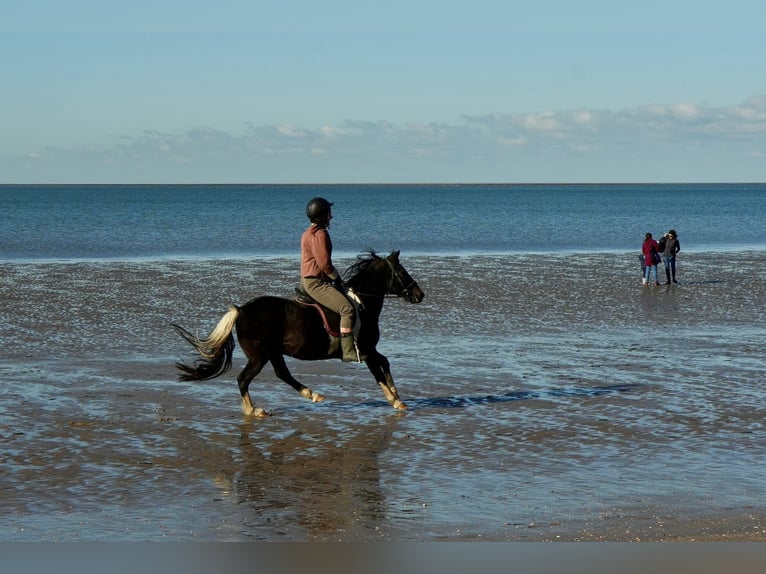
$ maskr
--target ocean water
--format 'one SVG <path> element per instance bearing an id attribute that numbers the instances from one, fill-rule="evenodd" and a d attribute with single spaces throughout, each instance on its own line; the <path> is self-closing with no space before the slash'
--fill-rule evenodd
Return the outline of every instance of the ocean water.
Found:
<path id="1" fill-rule="evenodd" d="M 370 249 L 382 252 L 398 249 L 409 255 L 585 252 L 638 250 L 647 230 L 657 235 L 673 227 L 677 231 L 684 251 L 703 251 L 763 249 L 766 245 L 766 184 L 608 185 L 465 185 L 333 185 L 61 186 L 0 186 L 0 260 L 204 258 L 296 255 L 301 231 L 306 227 L 305 205 L 312 196 L 320 195 L 335 203 L 332 235 L 337 255 L 352 255 Z"/>

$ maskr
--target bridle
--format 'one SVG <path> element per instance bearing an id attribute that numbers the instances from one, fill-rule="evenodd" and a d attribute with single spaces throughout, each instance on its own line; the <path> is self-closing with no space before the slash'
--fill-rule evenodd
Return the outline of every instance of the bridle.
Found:
<path id="1" fill-rule="evenodd" d="M 407 285 L 405 285 L 404 281 L 399 273 L 389 259 L 387 257 L 385 260 L 391 271 L 391 278 L 387 290 L 387 295 L 389 292 L 392 296 L 399 297 L 410 297 L 411 293 L 410 288 L 417 283 L 413 280 Z M 395 283 L 398 283 L 401 288 L 398 293 L 394 292 Z"/>
<path id="2" fill-rule="evenodd" d="M 372 293 L 367 293 L 356 291 L 355 294 L 369 297 L 392 298 L 410 297 L 412 294 L 411 289 L 417 282 L 413 280 L 408 284 L 406 286 L 402 277 L 388 258 L 382 258 L 389 266 L 391 274 L 385 293 L 381 295 Z M 401 288 L 399 291 L 395 293 L 394 288 L 398 284 Z"/>

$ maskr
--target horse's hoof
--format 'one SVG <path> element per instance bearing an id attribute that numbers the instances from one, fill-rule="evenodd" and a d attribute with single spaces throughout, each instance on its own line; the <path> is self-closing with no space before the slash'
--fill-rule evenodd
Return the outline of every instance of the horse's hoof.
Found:
<path id="1" fill-rule="evenodd" d="M 392 405 L 394 409 L 399 410 L 405 410 L 408 408 L 407 405 L 397 398 L 393 403 Z"/>
<path id="2" fill-rule="evenodd" d="M 258 418 L 266 418 L 271 416 L 271 413 L 267 411 L 263 408 L 254 408 L 250 409 L 243 409 L 243 413 L 247 416 Z"/>
<path id="3" fill-rule="evenodd" d="M 318 393 L 307 388 L 304 388 L 300 393 L 302 397 L 309 399 L 315 403 L 320 402 L 325 400 L 325 397 L 319 393 Z"/>

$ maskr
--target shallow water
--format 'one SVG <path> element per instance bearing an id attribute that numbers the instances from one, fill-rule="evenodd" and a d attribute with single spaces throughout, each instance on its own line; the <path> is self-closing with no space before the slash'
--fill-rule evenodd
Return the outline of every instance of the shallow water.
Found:
<path id="1" fill-rule="evenodd" d="M 766 533 L 766 458 L 763 348 L 766 252 L 728 254 L 688 254 L 680 260 L 680 285 L 642 288 L 636 255 L 513 255 L 440 258 L 403 256 L 403 262 L 427 294 L 420 306 L 390 299 L 383 310 L 381 351 L 388 357 L 408 412 L 391 410 L 364 366 L 337 362 L 305 363 L 287 360 L 296 377 L 328 398 L 318 405 L 304 400 L 266 369 L 250 387 L 255 401 L 273 412 L 269 419 L 252 419 L 241 415 L 235 377 L 245 360 L 238 348 L 232 372 L 205 383 L 176 383 L 173 362 L 192 355 L 168 325 L 173 321 L 206 335 L 230 304 L 264 293 L 290 295 L 296 279 L 293 260 L 244 260 L 3 264 L 0 339 L 0 449 L 4 471 L 0 479 L 0 538 L 5 541 L 38 540 L 503 540 L 664 539 L 715 534 L 718 529 Z"/>

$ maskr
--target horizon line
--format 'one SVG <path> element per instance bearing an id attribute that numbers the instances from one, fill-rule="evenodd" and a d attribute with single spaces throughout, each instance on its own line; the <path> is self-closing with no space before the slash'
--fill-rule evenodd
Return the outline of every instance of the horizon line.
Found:
<path id="1" fill-rule="evenodd" d="M 143 182 L 135 183 L 103 182 L 78 182 L 56 183 L 37 182 L 29 183 L 0 183 L 0 187 L 39 187 L 43 186 L 54 187 L 79 186 L 88 187 L 103 186 L 126 187 L 153 186 L 218 186 L 222 187 L 263 186 L 279 187 L 296 186 L 422 186 L 493 186 L 579 186 L 583 185 L 596 186 L 647 185 L 766 185 L 766 181 L 695 181 L 605 182 L 478 182 L 471 181 L 453 182 L 409 182 L 400 182 L 239 182 L 235 183 L 211 182 L 177 182 L 173 183 Z"/>

